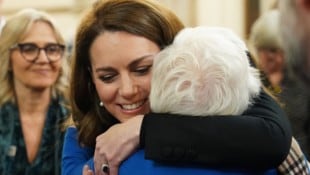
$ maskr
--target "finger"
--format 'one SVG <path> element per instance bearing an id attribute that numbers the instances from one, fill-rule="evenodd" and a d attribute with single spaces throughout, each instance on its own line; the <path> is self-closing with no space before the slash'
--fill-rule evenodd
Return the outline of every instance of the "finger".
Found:
<path id="1" fill-rule="evenodd" d="M 105 174 L 102 170 L 101 164 L 97 163 L 97 166 L 96 164 L 95 169 L 96 175 L 105 175 Z"/>
<path id="2" fill-rule="evenodd" d="M 108 164 L 104 163 L 103 165 L 102 163 L 101 169 L 105 174 L 109 174 L 110 169 Z"/>
<path id="3" fill-rule="evenodd" d="M 100 166 L 102 167 L 97 170 L 96 171 L 96 175 L 110 175 L 110 174 L 109 171 L 110 173 L 109 168 L 107 170 L 106 166 L 104 169 L 103 166 Z"/>
<path id="4" fill-rule="evenodd" d="M 118 168 L 120 167 L 113 165 L 115 166 L 110 165 L 109 168 L 109 175 L 118 175 Z M 106 173 L 106 175 L 107 175 L 107 174 Z"/>
<path id="5" fill-rule="evenodd" d="M 84 165 L 83 168 L 83 175 L 93 175 L 92 169 L 91 171 L 88 165 Z"/>
<path id="6" fill-rule="evenodd" d="M 95 157 L 94 161 L 95 165 L 95 169 L 96 175 L 104 175 L 109 174 L 109 166 L 107 162 L 108 162 L 105 157 L 106 156 L 104 156 L 98 155 L 100 156 Z"/>

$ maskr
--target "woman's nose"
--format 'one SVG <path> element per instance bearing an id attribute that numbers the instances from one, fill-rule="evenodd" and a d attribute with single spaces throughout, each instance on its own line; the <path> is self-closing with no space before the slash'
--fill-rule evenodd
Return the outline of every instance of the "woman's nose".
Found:
<path id="1" fill-rule="evenodd" d="M 119 89 L 119 94 L 125 98 L 130 98 L 136 95 L 136 94 L 138 90 L 138 88 L 135 82 L 134 78 L 131 77 L 127 75 L 121 78 L 121 85 Z"/>
<path id="2" fill-rule="evenodd" d="M 38 57 L 36 61 L 38 63 L 48 63 L 49 61 L 49 59 L 45 50 L 44 49 L 40 49 L 38 55 Z"/>

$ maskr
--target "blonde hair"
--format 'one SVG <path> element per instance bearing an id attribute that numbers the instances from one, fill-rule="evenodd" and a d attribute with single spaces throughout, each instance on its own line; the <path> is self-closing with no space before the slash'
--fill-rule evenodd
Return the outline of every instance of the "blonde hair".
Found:
<path id="1" fill-rule="evenodd" d="M 246 110 L 253 100 L 260 92 L 261 84 L 258 70 L 251 66 L 246 52 L 247 50 L 245 43 L 229 30 L 224 28 L 208 27 L 184 28 L 176 37 L 172 45 L 160 52 L 154 59 L 152 78 L 152 82 L 150 97 L 151 111 L 158 113 L 169 113 L 190 115 L 195 116 L 218 115 L 235 115 L 240 114 Z"/>
<path id="2" fill-rule="evenodd" d="M 251 31 L 249 39 L 249 44 L 251 48 L 252 53 L 257 57 L 258 50 L 261 49 L 270 49 L 283 50 L 283 44 L 282 39 L 280 33 L 280 14 L 278 10 L 271 10 L 269 11 L 264 13 L 261 17 L 256 20 L 251 29 Z"/>
<path id="3" fill-rule="evenodd" d="M 58 43 L 65 45 L 64 39 L 57 28 L 52 19 L 47 13 L 33 9 L 25 9 L 20 11 L 7 20 L 5 25 L 0 36 L 0 63 L 1 61 L 0 68 L 0 106 L 9 101 L 13 102 L 15 101 L 14 94 L 13 74 L 12 74 L 10 62 L 10 47 L 15 44 L 22 40 L 25 35 L 33 24 L 38 21 L 43 21 L 50 25 L 54 32 Z M 68 71 L 69 69 L 67 59 L 63 59 L 60 74 L 55 84 L 52 89 L 54 95 L 58 94 L 67 97 L 66 93 L 68 86 Z"/>

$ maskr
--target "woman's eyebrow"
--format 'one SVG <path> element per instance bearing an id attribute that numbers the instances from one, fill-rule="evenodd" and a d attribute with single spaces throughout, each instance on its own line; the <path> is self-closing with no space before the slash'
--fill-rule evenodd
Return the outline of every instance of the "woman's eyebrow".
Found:
<path id="1" fill-rule="evenodd" d="M 135 67 L 142 61 L 148 58 L 153 57 L 157 54 L 148 54 L 150 55 L 146 55 L 138 58 L 131 62 L 127 67 L 130 68 Z M 105 66 L 97 68 L 96 67 L 95 72 L 105 71 L 106 72 L 110 72 L 115 71 L 115 68 L 108 66 Z"/>
<path id="2" fill-rule="evenodd" d="M 138 58 L 129 64 L 128 67 L 129 68 L 137 66 L 140 62 L 148 58 L 153 57 L 157 54 L 150 54 L 148 55 L 143 56 L 139 58 Z"/>

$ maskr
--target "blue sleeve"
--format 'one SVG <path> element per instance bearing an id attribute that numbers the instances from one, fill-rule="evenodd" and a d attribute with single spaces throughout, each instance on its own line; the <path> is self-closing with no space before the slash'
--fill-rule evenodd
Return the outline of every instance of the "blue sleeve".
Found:
<path id="1" fill-rule="evenodd" d="M 83 166 L 86 164 L 94 171 L 94 167 L 93 154 L 94 153 L 93 149 L 86 147 L 82 147 L 79 143 L 77 137 L 77 129 L 73 127 L 68 127 L 70 128 L 67 128 L 64 140 L 64 143 L 62 155 L 62 175 L 82 175 Z"/>

